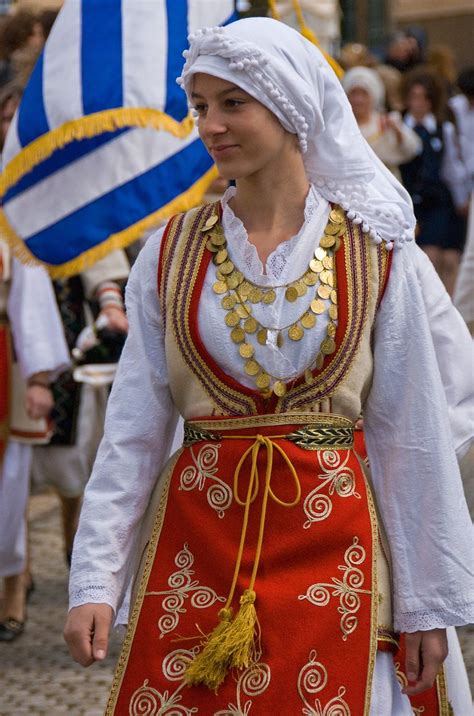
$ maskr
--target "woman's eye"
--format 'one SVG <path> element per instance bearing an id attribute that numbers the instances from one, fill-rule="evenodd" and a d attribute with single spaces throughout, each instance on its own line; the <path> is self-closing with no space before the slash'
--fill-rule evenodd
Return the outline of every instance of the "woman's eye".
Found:
<path id="1" fill-rule="evenodd" d="M 245 103 L 241 100 L 233 99 L 227 99 L 225 102 L 226 107 L 233 108 L 243 105 Z"/>
<path id="2" fill-rule="evenodd" d="M 206 110 L 206 107 L 208 107 L 204 104 L 195 104 L 193 108 L 195 112 L 199 115 L 203 114 Z"/>

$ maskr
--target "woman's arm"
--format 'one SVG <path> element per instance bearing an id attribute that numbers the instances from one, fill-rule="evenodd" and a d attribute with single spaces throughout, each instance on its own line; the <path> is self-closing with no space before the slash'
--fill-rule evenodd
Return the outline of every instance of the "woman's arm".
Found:
<path id="1" fill-rule="evenodd" d="M 394 577 L 394 624 L 397 631 L 412 632 L 469 623 L 474 611 L 472 560 L 472 527 L 465 501 L 448 418 L 448 409 L 422 291 L 417 275 L 414 245 L 407 245 L 395 254 L 387 291 L 377 316 L 374 335 L 374 355 L 375 365 L 373 383 L 364 411 L 364 425 L 375 492 L 391 548 Z"/>

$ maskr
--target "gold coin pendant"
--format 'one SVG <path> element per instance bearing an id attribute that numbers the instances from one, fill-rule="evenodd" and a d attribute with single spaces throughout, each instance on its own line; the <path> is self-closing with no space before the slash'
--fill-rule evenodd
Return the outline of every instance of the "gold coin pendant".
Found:
<path id="1" fill-rule="evenodd" d="M 331 293 L 331 290 L 329 286 L 325 285 L 320 285 L 318 288 L 317 293 L 320 298 L 324 299 L 328 299 Z"/>
<path id="2" fill-rule="evenodd" d="M 333 304 L 337 304 L 338 302 L 338 295 L 336 290 L 334 288 L 330 293 L 330 298 Z"/>
<path id="3" fill-rule="evenodd" d="M 301 319 L 301 323 L 305 329 L 309 329 L 313 328 L 316 322 L 316 318 L 314 314 L 309 312 L 308 312 L 303 315 Z"/>
<path id="4" fill-rule="evenodd" d="M 305 372 L 305 382 L 307 385 L 311 385 L 313 382 L 313 377 L 312 372 L 310 369 L 306 369 Z"/>
<path id="5" fill-rule="evenodd" d="M 263 371 L 257 376 L 256 380 L 256 384 L 259 389 L 263 390 L 268 388 L 271 382 L 271 379 L 269 375 L 264 371 Z"/>
<path id="6" fill-rule="evenodd" d="M 248 375 L 253 376 L 257 375 L 260 371 L 260 366 L 255 360 L 251 359 L 245 363 L 244 369 L 247 374 Z"/>
<path id="7" fill-rule="evenodd" d="M 258 324 L 254 317 L 248 317 L 244 324 L 244 328 L 245 332 L 250 334 L 255 333 L 258 327 Z"/>
<path id="8" fill-rule="evenodd" d="M 300 325 L 299 324 L 295 324 L 289 328 L 288 333 L 289 338 L 294 341 L 298 341 L 302 339 L 304 335 L 304 331 Z"/>
<path id="9" fill-rule="evenodd" d="M 249 312 L 244 304 L 240 303 L 235 307 L 235 312 L 237 313 L 240 318 L 244 318 L 245 319 L 249 317 Z"/>
<path id="10" fill-rule="evenodd" d="M 213 244 L 211 240 L 208 240 L 206 244 L 206 248 L 210 251 L 214 253 L 215 253 L 220 250 L 219 249 L 219 248 Z"/>
<path id="11" fill-rule="evenodd" d="M 248 295 L 249 300 L 253 303 L 258 303 L 262 300 L 263 294 L 262 290 L 261 289 L 257 287 L 252 287 Z"/>
<path id="12" fill-rule="evenodd" d="M 257 332 L 257 340 L 260 345 L 266 345 L 267 341 L 267 330 L 263 328 Z"/>
<path id="13" fill-rule="evenodd" d="M 223 281 L 218 280 L 220 281 L 216 281 L 213 285 L 213 291 L 217 294 L 222 294 L 226 292 L 227 290 L 227 284 Z"/>
<path id="14" fill-rule="evenodd" d="M 318 299 L 314 299 L 311 303 L 310 305 L 311 311 L 317 315 L 324 313 L 325 309 L 325 305 L 322 300 Z"/>
<path id="15" fill-rule="evenodd" d="M 251 344 L 247 343 L 241 343 L 239 350 L 240 356 L 243 358 L 251 358 L 254 354 L 254 348 Z"/>
<path id="16" fill-rule="evenodd" d="M 319 274 L 323 269 L 323 265 L 321 261 L 316 259 L 312 259 L 309 265 L 312 271 L 315 273 Z"/>
<path id="17" fill-rule="evenodd" d="M 336 325 L 332 322 L 327 325 L 327 333 L 329 337 L 334 338 L 336 334 Z"/>
<path id="18" fill-rule="evenodd" d="M 315 255 L 316 260 L 322 261 L 327 255 L 327 253 L 325 249 L 320 246 L 315 250 L 314 256 Z"/>
<path id="19" fill-rule="evenodd" d="M 334 236 L 331 236 L 325 235 L 321 238 L 320 242 L 320 246 L 324 248 L 330 248 L 335 245 L 336 240 Z"/>
<path id="20" fill-rule="evenodd" d="M 232 261 L 228 260 L 221 264 L 219 269 L 221 273 L 227 276 L 227 275 L 231 274 L 234 269 L 234 265 Z"/>
<path id="21" fill-rule="evenodd" d="M 273 392 L 279 397 L 283 397 L 286 393 L 287 391 L 285 383 L 279 380 L 274 383 L 273 388 Z"/>
<path id="22" fill-rule="evenodd" d="M 269 290 L 265 292 L 264 292 L 262 300 L 264 304 L 272 304 L 276 299 L 276 292 L 272 289 Z"/>
<path id="23" fill-rule="evenodd" d="M 297 300 L 298 296 L 298 292 L 295 286 L 290 286 L 286 289 L 285 296 L 286 300 L 290 302 L 294 302 Z"/>
<path id="24" fill-rule="evenodd" d="M 239 343 L 243 342 L 245 339 L 245 333 L 244 331 L 240 326 L 233 328 L 230 335 L 233 342 L 238 344 Z"/>
<path id="25" fill-rule="evenodd" d="M 332 304 L 329 308 L 328 310 L 329 316 L 333 321 L 338 319 L 338 309 L 336 305 Z"/>
<path id="26" fill-rule="evenodd" d="M 334 352 L 336 348 L 336 344 L 333 338 L 327 337 L 329 338 L 324 339 L 321 345 L 321 352 L 326 355 L 331 355 L 329 354 L 335 353 Z"/>
<path id="27" fill-rule="evenodd" d="M 236 299 L 235 296 L 231 295 L 226 295 L 228 296 L 223 297 L 221 303 L 222 307 L 227 310 L 232 310 L 236 303 Z"/>
<path id="28" fill-rule="evenodd" d="M 238 325 L 240 321 L 240 318 L 237 312 L 232 311 L 227 314 L 225 318 L 225 322 L 228 327 L 234 327 Z"/>

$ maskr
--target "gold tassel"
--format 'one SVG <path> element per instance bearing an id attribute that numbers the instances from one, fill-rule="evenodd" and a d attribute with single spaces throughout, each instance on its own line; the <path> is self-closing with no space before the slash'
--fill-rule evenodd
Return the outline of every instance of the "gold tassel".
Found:
<path id="1" fill-rule="evenodd" d="M 232 621 L 232 610 L 224 608 L 219 613 L 220 623 L 209 636 L 203 649 L 187 667 L 184 679 L 188 685 L 204 684 L 210 689 L 216 691 L 223 681 L 231 668 L 247 668 L 258 661 L 256 638 L 259 628 L 256 610 L 254 604 L 256 597 L 255 591 L 247 589 L 240 599 L 240 610 Z"/>
<path id="2" fill-rule="evenodd" d="M 208 636 L 203 649 L 190 663 L 186 669 L 184 676 L 185 684 L 192 685 L 204 684 L 211 690 L 217 692 L 218 688 L 224 680 L 228 671 L 228 662 L 223 662 L 221 658 L 221 649 L 224 636 L 231 623 L 232 617 L 232 610 L 229 608 L 222 608 L 219 613 L 219 623 L 210 635 Z"/>

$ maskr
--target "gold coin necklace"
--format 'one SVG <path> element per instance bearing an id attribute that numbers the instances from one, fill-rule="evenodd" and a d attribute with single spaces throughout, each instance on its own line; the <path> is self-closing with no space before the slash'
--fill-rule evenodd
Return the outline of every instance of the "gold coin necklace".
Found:
<path id="1" fill-rule="evenodd" d="M 266 345 L 269 331 L 276 332 L 278 347 L 282 347 L 285 333 L 291 341 L 300 341 L 306 332 L 316 325 L 317 320 L 326 310 L 325 300 L 330 299 L 326 334 L 321 343 L 316 357 L 304 370 L 305 381 L 309 384 L 313 381 L 312 370 L 321 368 L 326 356 L 334 353 L 336 346 L 335 339 L 338 301 L 337 297 L 334 255 L 341 245 L 340 236 L 343 232 L 345 216 L 343 210 L 337 207 L 330 211 L 329 219 L 319 245 L 304 274 L 290 283 L 270 287 L 260 286 L 245 278 L 242 272 L 238 271 L 229 256 L 225 236 L 215 214 L 208 219 L 201 231 L 207 234 L 206 246 L 213 254 L 213 262 L 216 267 L 216 280 L 213 286 L 214 293 L 223 295 L 221 305 L 227 312 L 224 323 L 231 329 L 231 340 L 239 346 L 239 355 L 245 360 L 244 369 L 247 375 L 254 378 L 257 387 L 264 397 L 268 397 L 273 393 L 280 397 L 285 395 L 287 388 L 284 380 L 267 372 L 254 357 L 255 349 L 247 339 L 249 335 L 256 334 L 256 340 L 261 345 Z M 251 304 L 272 304 L 276 299 L 275 289 L 285 288 L 285 300 L 292 303 L 307 293 L 309 287 L 316 287 L 315 294 L 308 307 L 297 320 L 283 327 L 275 328 L 261 324 L 252 314 Z"/>

